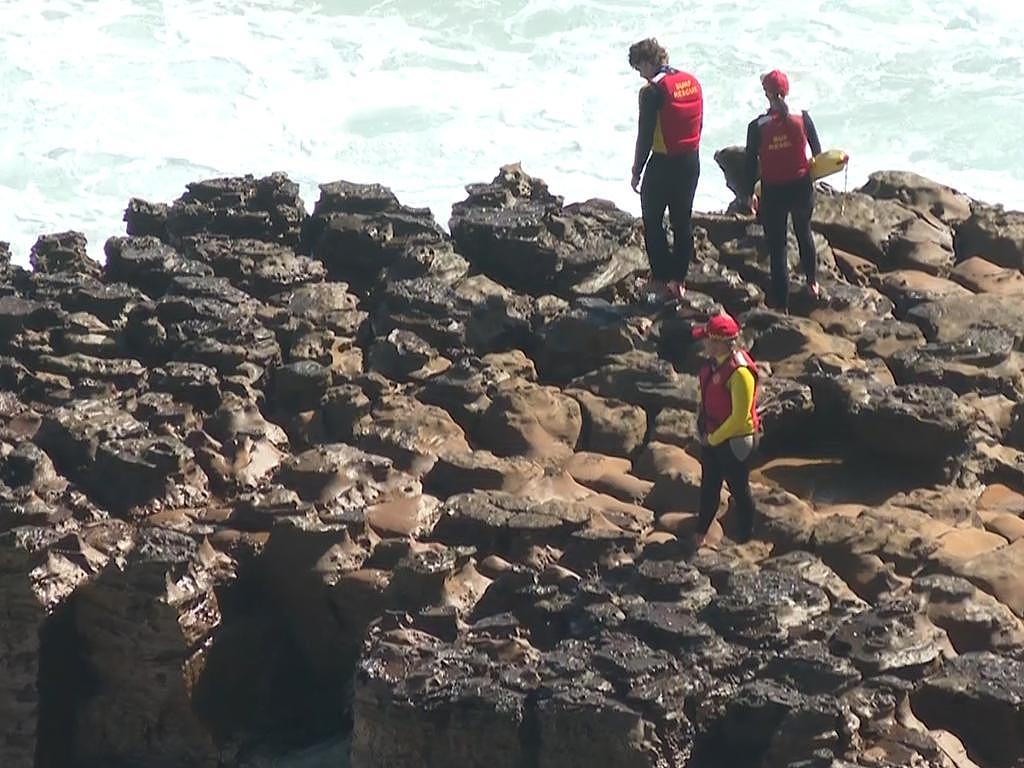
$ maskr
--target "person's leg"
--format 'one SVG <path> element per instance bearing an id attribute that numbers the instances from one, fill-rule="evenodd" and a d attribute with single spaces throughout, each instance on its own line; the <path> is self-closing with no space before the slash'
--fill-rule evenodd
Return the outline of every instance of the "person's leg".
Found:
<path id="1" fill-rule="evenodd" d="M 809 287 L 816 285 L 817 256 L 813 238 L 811 223 L 814 201 L 813 182 L 809 179 L 799 182 L 794 185 L 791 214 L 794 231 L 798 243 L 801 266 Z"/>
<path id="2" fill-rule="evenodd" d="M 719 452 L 717 448 L 703 444 L 700 457 L 701 469 L 701 480 L 700 505 L 698 517 L 697 534 L 701 536 L 707 533 L 718 511 L 723 478 Z"/>
<path id="3" fill-rule="evenodd" d="M 699 154 L 694 152 L 672 158 L 673 169 L 669 202 L 670 219 L 673 231 L 673 256 L 669 279 L 685 283 L 694 250 L 694 238 L 692 224 L 693 205 L 700 172 Z"/>
<path id="4" fill-rule="evenodd" d="M 652 280 L 664 283 L 671 279 L 671 269 L 664 220 L 665 211 L 669 201 L 669 175 L 664 158 L 652 156 L 645 170 L 641 188 L 641 206 L 644 229 L 645 244 L 651 270 Z"/>
<path id="5" fill-rule="evenodd" d="M 743 544 L 752 537 L 755 514 L 755 508 L 749 483 L 749 467 L 752 449 L 753 438 L 749 438 L 749 445 L 738 439 L 735 446 L 727 442 L 722 446 L 723 450 L 720 457 L 720 467 L 731 494 L 737 517 L 737 530 L 736 541 Z"/>
<path id="6" fill-rule="evenodd" d="M 773 308 L 784 312 L 788 306 L 789 279 L 786 246 L 786 232 L 788 213 L 783 188 L 764 185 L 759 212 L 763 227 L 770 260 L 772 281 L 771 294 Z"/>

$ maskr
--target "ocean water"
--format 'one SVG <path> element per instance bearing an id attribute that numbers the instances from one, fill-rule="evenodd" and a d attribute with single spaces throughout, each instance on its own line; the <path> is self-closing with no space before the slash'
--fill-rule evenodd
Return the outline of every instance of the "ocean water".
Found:
<path id="1" fill-rule="evenodd" d="M 861 184 L 873 169 L 909 169 L 933 177 L 980 199 L 1024 209 L 1024 154 L 1018 150 L 1024 111 L 1024 6 L 999 0 L 721 0 L 444 0 L 1 0 L 0 5 L 0 238 L 10 242 L 17 261 L 24 263 L 38 234 L 71 229 L 84 231 L 97 258 L 107 237 L 124 233 L 123 212 L 130 196 L 169 202 L 183 193 L 186 182 L 213 176 L 284 171 L 300 184 L 308 208 L 318 197 L 317 184 L 339 179 L 387 184 L 408 204 L 430 206 L 443 225 L 467 183 L 490 180 L 501 164 L 517 161 L 569 201 L 601 196 L 636 214 L 639 200 L 628 186 L 640 80 L 625 61 L 629 43 L 653 34 L 669 49 L 673 64 L 697 74 L 705 87 L 706 115 L 698 209 L 721 209 L 731 197 L 712 157 L 715 148 L 743 142 L 746 123 L 764 107 L 757 74 L 777 66 L 790 73 L 793 103 L 811 111 L 825 147 L 851 152 L 850 187 Z"/>

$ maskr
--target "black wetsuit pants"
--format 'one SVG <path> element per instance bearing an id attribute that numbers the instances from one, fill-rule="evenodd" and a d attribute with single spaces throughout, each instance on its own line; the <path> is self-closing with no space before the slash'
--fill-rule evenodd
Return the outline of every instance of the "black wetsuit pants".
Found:
<path id="1" fill-rule="evenodd" d="M 652 154 L 645 169 L 641 190 L 641 204 L 646 247 L 653 279 L 663 282 L 685 280 L 694 250 L 692 220 L 693 203 L 700 171 L 699 152 L 676 155 Z M 673 233 L 673 248 L 670 256 L 664 221 L 667 206 Z"/>
<path id="2" fill-rule="evenodd" d="M 749 451 L 743 459 L 738 458 L 729 440 L 717 446 L 703 445 L 700 460 L 702 470 L 698 530 L 702 534 L 707 532 L 718 510 L 723 479 L 728 485 L 738 519 L 735 540 L 741 543 L 749 540 L 753 532 L 755 508 L 749 483 L 749 468 L 751 457 Z"/>
<path id="3" fill-rule="evenodd" d="M 787 220 L 791 218 L 799 249 L 800 263 L 808 283 L 815 283 L 817 260 L 811 225 L 814 202 L 813 184 L 810 177 L 779 185 L 764 185 L 759 208 L 759 215 L 763 226 L 769 252 L 772 277 L 772 307 L 782 310 L 788 308 L 789 276 L 787 249 Z"/>

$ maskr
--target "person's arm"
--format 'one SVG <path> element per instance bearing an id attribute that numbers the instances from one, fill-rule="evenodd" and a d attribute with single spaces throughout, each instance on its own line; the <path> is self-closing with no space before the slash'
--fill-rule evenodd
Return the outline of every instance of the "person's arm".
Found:
<path id="1" fill-rule="evenodd" d="M 751 420 L 750 416 L 754 401 L 755 389 L 755 380 L 750 370 L 745 367 L 739 367 L 730 377 L 728 381 L 732 405 L 731 415 L 708 437 L 708 443 L 713 446 L 719 445 L 729 438 L 750 434 Z"/>
<path id="2" fill-rule="evenodd" d="M 750 198 L 753 194 L 754 187 L 759 177 L 759 160 L 760 130 L 757 119 L 748 124 L 745 154 L 746 185 L 744 189 L 746 197 Z"/>
<path id="3" fill-rule="evenodd" d="M 660 90 L 651 84 L 641 89 L 639 97 L 639 116 L 634 161 L 632 169 L 633 178 L 638 181 L 652 149 L 657 118 L 660 107 Z"/>
<path id="4" fill-rule="evenodd" d="M 816 156 L 822 152 L 820 140 L 815 126 L 808 112 L 802 111 L 803 121 L 809 145 L 812 152 L 812 156 Z"/>

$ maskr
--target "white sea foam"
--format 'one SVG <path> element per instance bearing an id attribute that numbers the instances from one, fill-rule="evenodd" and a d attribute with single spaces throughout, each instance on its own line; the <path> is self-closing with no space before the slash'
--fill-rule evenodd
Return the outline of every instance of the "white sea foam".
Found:
<path id="1" fill-rule="evenodd" d="M 386 183 L 408 204 L 430 206 L 443 224 L 466 183 L 490 179 L 501 164 L 517 160 L 569 200 L 603 196 L 636 214 L 639 202 L 628 186 L 639 80 L 625 63 L 628 44 L 653 33 L 669 48 L 674 63 L 697 74 L 706 89 L 706 126 L 698 208 L 721 208 L 731 197 L 711 156 L 716 148 L 743 141 L 745 125 L 763 106 L 756 75 L 776 65 L 790 72 L 794 99 L 812 112 L 825 146 L 847 149 L 853 157 L 849 184 L 860 185 L 872 169 L 905 168 L 936 178 L 981 199 L 1024 209 L 1024 157 L 1016 149 L 1024 110 L 1024 8 L 1012 4 L 974 0 L 843 0 L 696 2 L 601 0 L 321 0 L 7 0 L 0 4 L 0 72 L 3 148 L 0 157 L 0 233 L 22 263 L 39 233 L 71 229 L 84 230 L 97 257 L 107 236 L 124 233 L 121 215 L 130 196 L 168 202 L 181 194 L 187 182 L 211 176 L 285 171 L 298 182 L 309 207 L 318 196 L 316 184 L 341 178 Z"/>

